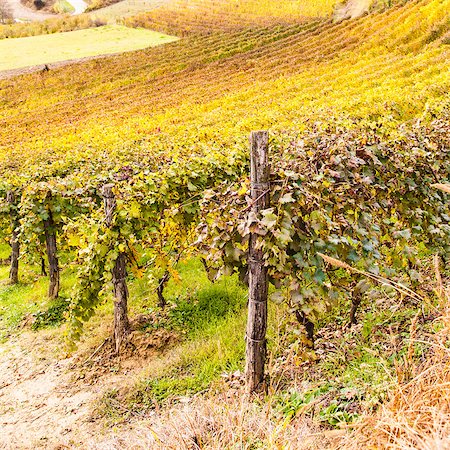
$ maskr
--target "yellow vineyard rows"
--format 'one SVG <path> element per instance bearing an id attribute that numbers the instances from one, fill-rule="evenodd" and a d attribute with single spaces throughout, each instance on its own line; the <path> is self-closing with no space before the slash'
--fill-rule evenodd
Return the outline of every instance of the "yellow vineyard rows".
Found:
<path id="1" fill-rule="evenodd" d="M 270 17 L 271 24 L 225 31 L 215 11 L 227 2 L 211 1 L 211 14 L 205 19 L 217 21 L 217 27 L 207 35 L 195 34 L 169 45 L 6 80 L 0 82 L 0 159 L 3 175 L 32 167 L 45 161 L 49 163 L 80 155 L 80 160 L 95 157 L 99 152 L 145 154 L 166 149 L 172 152 L 194 147 L 206 152 L 209 145 L 233 146 L 255 128 L 268 128 L 274 130 L 303 129 L 316 120 L 327 121 L 335 118 L 347 125 L 363 121 L 369 126 L 381 121 L 387 126 L 418 117 L 427 105 L 444 102 L 449 93 L 448 41 L 450 0 L 415 0 L 377 14 L 370 15 L 358 20 L 335 23 L 327 19 L 287 24 L 276 15 Z M 186 8 L 182 19 L 197 21 L 198 11 L 194 7 L 191 16 Z M 243 2 L 249 8 L 260 3 L 267 10 L 269 2 Z M 167 10 L 160 10 L 160 20 L 166 18 Z"/>
<path id="2" fill-rule="evenodd" d="M 268 0 L 178 0 L 149 13 L 144 13 L 127 20 L 126 23 L 135 26 L 140 26 L 174 32 L 179 35 L 200 34 L 210 34 L 218 30 L 227 31 L 252 26 L 268 26 L 276 22 L 280 24 L 291 24 L 308 19 L 330 16 L 335 6 L 338 2 L 334 0 L 303 1 L 295 0 L 280 0 L 276 2 Z"/>

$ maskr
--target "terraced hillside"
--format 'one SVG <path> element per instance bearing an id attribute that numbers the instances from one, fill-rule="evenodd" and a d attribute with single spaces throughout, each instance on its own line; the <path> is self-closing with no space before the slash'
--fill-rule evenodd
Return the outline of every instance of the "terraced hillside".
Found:
<path id="1" fill-rule="evenodd" d="M 48 160 L 64 158 L 75 146 L 91 153 L 105 148 L 112 149 L 145 137 L 148 149 L 154 145 L 189 146 L 194 142 L 226 144 L 246 135 L 253 128 L 283 129 L 303 127 L 306 122 L 335 117 L 351 122 L 400 122 L 420 115 L 426 104 L 431 105 L 434 99 L 443 99 L 449 90 L 448 61 L 448 1 L 444 0 L 410 1 L 382 13 L 336 24 L 328 19 L 290 25 L 278 25 L 276 16 L 271 26 L 244 28 L 233 32 L 220 31 L 223 22 L 217 21 L 218 30 L 206 36 L 195 34 L 161 49 L 152 49 L 3 81 L 0 85 L 2 98 L 0 129 L 2 168 L 28 165 L 30 155 Z"/>

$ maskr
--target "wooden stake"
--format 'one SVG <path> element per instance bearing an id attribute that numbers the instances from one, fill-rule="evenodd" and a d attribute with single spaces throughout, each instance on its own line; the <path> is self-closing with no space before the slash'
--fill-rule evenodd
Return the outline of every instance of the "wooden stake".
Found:
<path id="1" fill-rule="evenodd" d="M 130 332 L 130 326 L 128 316 L 128 308 L 127 306 L 129 294 L 126 282 L 126 253 L 120 252 L 115 262 L 112 272 L 112 279 L 115 299 L 114 306 L 114 332 L 113 336 L 115 345 L 116 353 L 119 354 L 122 343 L 126 338 Z M 107 227 L 111 228 L 113 225 L 113 220 L 117 205 L 115 196 L 113 190 L 113 184 L 108 184 L 103 186 L 102 191 L 102 195 L 104 199 L 105 215 L 105 222 Z"/>
<path id="2" fill-rule="evenodd" d="M 266 356 L 267 305 L 268 293 L 268 276 L 263 257 L 263 251 L 256 246 L 258 237 L 254 233 L 250 236 L 248 261 L 249 271 L 249 293 L 248 316 L 246 336 L 246 373 L 247 389 L 250 394 L 264 389 L 264 371 Z M 253 202 L 252 209 L 256 214 L 269 207 L 270 191 L 270 169 L 268 161 L 268 131 L 263 131 L 252 132 L 250 137 L 251 151 L 251 194 Z"/>
<path id="3" fill-rule="evenodd" d="M 20 225 L 18 212 L 17 209 L 17 201 L 16 194 L 12 191 L 7 192 L 7 201 L 10 207 L 10 222 L 12 231 L 10 245 L 11 243 L 11 260 L 10 267 L 9 280 L 10 284 L 18 284 L 19 263 L 20 245 L 18 237 L 19 232 L 18 229 Z"/>

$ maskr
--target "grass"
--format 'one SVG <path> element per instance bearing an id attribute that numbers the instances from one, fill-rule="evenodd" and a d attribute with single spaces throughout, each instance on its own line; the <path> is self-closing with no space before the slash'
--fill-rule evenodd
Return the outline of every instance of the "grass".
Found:
<path id="1" fill-rule="evenodd" d="M 196 338 L 189 341 L 182 347 L 181 354 L 177 352 L 179 357 L 163 367 L 160 373 L 156 373 L 140 382 L 127 401 L 129 407 L 134 411 L 151 408 L 168 400 L 185 396 L 191 396 L 210 387 L 212 382 L 225 372 L 231 372 L 241 369 L 244 355 L 244 335 L 246 314 L 242 311 L 238 314 L 234 314 L 224 318 L 220 323 L 206 327 Z"/>
<path id="2" fill-rule="evenodd" d="M 225 372 L 232 372 L 241 369 L 244 356 L 244 339 L 246 316 L 245 306 L 246 302 L 246 289 L 240 285 L 235 277 L 227 277 L 214 284 L 208 281 L 205 275 L 198 277 L 197 272 L 201 265 L 198 260 L 194 259 L 180 266 L 180 273 L 183 281 L 179 293 L 184 291 L 185 295 L 178 295 L 176 304 L 168 311 L 166 321 L 157 324 L 166 328 L 178 330 L 186 336 L 184 343 L 166 352 L 159 358 L 152 362 L 148 375 L 143 377 L 132 389 L 124 393 L 116 391 L 106 393 L 100 406 L 102 413 L 112 419 L 123 418 L 115 408 L 118 396 L 122 395 L 121 402 L 127 403 L 126 410 L 131 413 L 151 409 L 160 404 L 164 404 L 180 397 L 193 395 L 206 389 Z M 168 286 L 168 301 L 173 301 L 175 282 Z M 200 282 L 196 291 L 192 291 L 190 280 Z M 152 333 L 151 327 L 144 331 Z"/>
<path id="3" fill-rule="evenodd" d="M 22 68 L 36 65 L 53 63 L 61 61 L 118 53 L 158 46 L 170 42 L 176 41 L 178 38 L 149 30 L 128 28 L 123 26 L 113 25 L 108 25 L 101 27 L 55 34 L 12 39 L 0 40 L 0 52 L 2 56 L 0 63 L 0 71 Z"/>
<path id="4" fill-rule="evenodd" d="M 65 13 L 70 14 L 74 12 L 75 8 L 66 0 L 59 0 L 54 4 L 53 8 L 56 13 Z"/>
<path id="5" fill-rule="evenodd" d="M 69 293 L 75 281 L 75 275 L 71 269 L 66 269 L 62 274 L 61 299 L 54 302 L 49 301 L 47 296 L 48 282 L 48 278 L 39 276 L 37 268 L 22 265 L 20 275 L 21 282 L 17 285 L 11 286 L 6 284 L 9 272 L 9 266 L 4 266 L 0 267 L 0 279 L 4 281 L 0 285 L 0 342 L 6 339 L 8 336 L 17 332 L 21 324 L 28 322 L 28 317 L 36 329 L 43 328 L 47 326 L 55 326 L 59 324 L 63 321 L 63 311 L 62 304 Z"/>

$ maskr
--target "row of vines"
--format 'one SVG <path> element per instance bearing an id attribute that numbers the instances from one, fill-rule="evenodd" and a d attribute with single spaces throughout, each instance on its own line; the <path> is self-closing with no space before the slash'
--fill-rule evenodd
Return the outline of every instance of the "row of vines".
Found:
<path id="1" fill-rule="evenodd" d="M 435 251 L 448 260 L 449 214 L 445 194 L 429 187 L 449 180 L 448 27 L 448 0 L 411 0 L 379 14 L 337 24 L 329 20 L 293 23 L 278 17 L 260 17 L 253 28 L 236 16 L 227 29 L 214 7 L 209 14 L 207 2 L 199 1 L 196 8 L 183 10 L 185 22 L 193 24 L 184 39 L 170 45 L 7 80 L 0 81 L 0 159 L 1 237 L 12 244 L 11 283 L 19 281 L 22 261 L 37 264 L 50 276 L 49 297 L 58 296 L 63 265 L 71 265 L 77 270 L 77 283 L 72 293 L 68 318 L 68 343 L 75 343 L 98 306 L 115 295 L 117 329 L 124 330 L 115 336 L 117 351 L 126 339 L 128 290 L 125 283 L 132 277 L 147 277 L 154 287 L 161 307 L 165 306 L 164 287 L 182 258 L 201 257 L 211 280 L 237 272 L 246 283 L 250 234 L 255 237 L 269 275 L 272 301 L 286 302 L 313 339 L 313 323 L 344 298 L 352 297 L 351 323 L 355 321 L 361 299 L 379 296 L 370 279 L 392 279 L 406 289 L 426 289 L 421 278 L 422 256 Z M 248 132 L 256 128 L 270 129 L 270 206 L 256 215 L 250 194 Z M 184 34 L 169 8 L 140 17 L 136 24 Z M 359 272 L 353 277 L 343 268 L 329 267 L 321 254 L 350 265 Z M 211 25 L 207 31 L 197 25 L 205 21 Z M 213 2 L 217 5 L 229 7 L 229 2 Z"/>
<path id="2" fill-rule="evenodd" d="M 449 258 L 450 214 L 446 194 L 431 188 L 431 184 L 449 181 L 450 127 L 448 114 L 427 124 L 403 127 L 395 141 L 383 142 L 374 131 L 334 129 L 272 135 L 271 141 L 270 207 L 255 215 L 249 193 L 248 148 L 210 150 L 209 156 L 191 155 L 183 157 L 156 156 L 150 161 L 130 161 L 125 165 L 104 158 L 88 171 L 88 164 L 60 172 L 44 172 L 32 180 L 25 175 L 2 182 L 2 233 L 5 239 L 11 239 L 13 251 L 11 281 L 16 283 L 21 276 L 16 256 L 20 249 L 20 259 L 41 263 L 45 254 L 50 271 L 49 297 L 58 296 L 61 257 L 77 267 L 77 282 L 71 297 L 68 326 L 68 339 L 72 344 L 80 337 L 84 324 L 95 312 L 97 306 L 110 297 L 109 291 L 114 288 L 116 309 L 124 304 L 126 321 L 127 276 L 147 276 L 155 281 L 163 300 L 163 286 L 182 257 L 202 257 L 210 279 L 237 272 L 245 283 L 248 261 L 248 244 L 250 235 L 256 236 L 273 289 L 271 300 L 286 302 L 305 324 L 312 324 L 341 298 L 351 296 L 355 306 L 364 295 L 376 295 L 369 278 L 350 276 L 345 270 L 331 269 L 320 255 L 324 254 L 349 264 L 360 271 L 395 280 L 403 286 L 421 290 L 421 257 L 432 251 Z M 127 331 L 125 326 L 122 334 L 114 336 L 118 351 Z M 122 321 L 116 317 L 116 331 Z"/>

